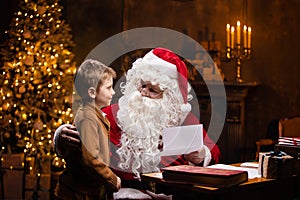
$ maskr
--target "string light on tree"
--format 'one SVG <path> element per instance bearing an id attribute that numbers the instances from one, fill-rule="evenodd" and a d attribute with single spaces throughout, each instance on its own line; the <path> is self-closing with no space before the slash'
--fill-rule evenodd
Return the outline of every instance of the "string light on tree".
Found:
<path id="1" fill-rule="evenodd" d="M 28 155 L 49 155 L 53 154 L 52 143 L 52 134 L 61 123 L 67 123 L 72 121 L 71 108 L 71 101 L 65 101 L 72 96 L 73 88 L 72 80 L 76 70 L 76 65 L 72 51 L 74 45 L 70 32 L 70 28 L 65 21 L 61 19 L 62 13 L 62 7 L 58 4 L 59 0 L 20 0 L 19 8 L 11 22 L 10 28 L 6 32 L 8 38 L 3 45 L 1 52 L 3 59 L 3 65 L 0 72 L 3 76 L 0 80 L 0 108 L 1 112 L 0 117 L 0 133 L 6 137 L 1 137 L 1 142 L 6 152 L 24 152 Z"/>

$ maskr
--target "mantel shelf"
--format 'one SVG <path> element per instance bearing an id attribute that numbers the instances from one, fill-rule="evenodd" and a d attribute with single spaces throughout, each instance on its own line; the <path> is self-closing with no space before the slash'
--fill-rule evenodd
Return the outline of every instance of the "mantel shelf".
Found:
<path id="1" fill-rule="evenodd" d="M 259 83 L 255 81 L 251 82 L 243 82 L 227 81 L 205 81 L 207 82 L 201 81 L 191 81 L 189 82 L 193 85 L 205 85 L 209 84 L 218 85 L 224 84 L 225 86 L 229 86 L 246 87 L 254 87 L 259 85 Z"/>
<path id="2" fill-rule="evenodd" d="M 246 97 L 249 89 L 259 86 L 259 82 L 242 82 L 242 83 L 226 81 L 223 82 L 219 81 L 205 81 L 207 82 L 199 81 L 191 81 L 190 83 L 198 97 L 208 97 L 212 96 L 216 97 L 220 96 L 220 98 L 222 94 L 225 94 L 220 90 L 224 90 L 222 89 L 225 88 L 227 100 L 231 101 L 239 100 L 239 101 Z M 209 86 L 210 92 L 208 89 Z"/>

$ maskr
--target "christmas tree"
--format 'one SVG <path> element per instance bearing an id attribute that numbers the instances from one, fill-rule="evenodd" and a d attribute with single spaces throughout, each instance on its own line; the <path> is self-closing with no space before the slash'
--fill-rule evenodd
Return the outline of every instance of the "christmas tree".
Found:
<path id="1" fill-rule="evenodd" d="M 0 83 L 0 132 L 1 136 L 0 140 L 2 148 L 6 153 L 24 152 L 28 155 L 49 155 L 52 151 L 52 136 L 57 127 L 62 123 L 70 123 L 73 117 L 71 110 L 74 74 L 76 70 L 76 66 L 72 49 L 74 46 L 70 32 L 70 26 L 62 19 L 62 6 L 59 5 L 59 0 L 21 0 L 19 4 L 19 11 L 14 15 L 8 31 L 6 32 L 7 38 L 1 50 L 2 60 L 3 63 L 0 69 L 1 76 Z"/>

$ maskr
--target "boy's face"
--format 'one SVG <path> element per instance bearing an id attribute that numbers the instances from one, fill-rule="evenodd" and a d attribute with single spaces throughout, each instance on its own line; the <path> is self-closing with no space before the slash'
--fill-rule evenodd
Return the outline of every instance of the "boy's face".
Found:
<path id="1" fill-rule="evenodd" d="M 102 108 L 106 106 L 110 105 L 110 103 L 115 92 L 113 89 L 113 78 L 111 77 L 106 78 L 108 79 L 103 80 L 103 84 L 100 87 L 96 92 L 95 101 L 95 103 L 98 108 Z"/>

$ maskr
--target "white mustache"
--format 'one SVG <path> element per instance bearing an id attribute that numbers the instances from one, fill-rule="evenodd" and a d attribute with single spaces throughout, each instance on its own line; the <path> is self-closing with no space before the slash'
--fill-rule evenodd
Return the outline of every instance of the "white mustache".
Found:
<path id="1" fill-rule="evenodd" d="M 145 111 L 149 110 L 149 111 L 153 112 L 160 111 L 162 105 L 161 104 L 162 99 L 150 99 L 152 98 L 142 96 L 140 92 L 136 91 L 132 93 L 132 94 L 128 99 L 128 104 L 129 106 L 133 106 L 136 108 L 134 109 L 139 109 Z"/>

